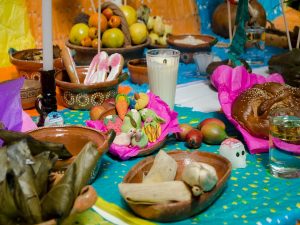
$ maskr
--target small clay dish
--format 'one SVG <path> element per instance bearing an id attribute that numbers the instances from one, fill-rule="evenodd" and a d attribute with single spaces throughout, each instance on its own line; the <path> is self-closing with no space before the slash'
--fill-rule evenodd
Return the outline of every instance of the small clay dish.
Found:
<path id="1" fill-rule="evenodd" d="M 150 82 L 148 80 L 147 64 L 146 59 L 147 58 L 141 58 L 137 59 L 128 60 L 127 67 L 129 71 L 131 80 L 133 83 L 141 85 L 141 84 Z"/>
<path id="2" fill-rule="evenodd" d="M 41 84 L 39 80 L 33 80 L 25 79 L 24 82 L 23 86 L 20 93 L 21 97 L 22 108 L 25 109 L 29 109 L 34 107 L 35 106 L 35 102 L 38 95 L 41 94 Z"/>
<path id="3" fill-rule="evenodd" d="M 57 72 L 55 78 L 56 84 L 59 89 L 59 96 L 64 106 L 71 109 L 88 110 L 97 105 L 101 105 L 106 99 L 115 98 L 117 94 L 117 89 L 119 84 L 128 78 L 128 74 L 126 73 L 120 74 L 115 80 L 98 83 L 87 85 L 83 84 L 86 75 L 88 70 L 88 66 L 78 66 L 76 68 L 80 83 L 71 83 L 67 71 L 64 70 Z"/>
<path id="4" fill-rule="evenodd" d="M 231 173 L 231 163 L 225 158 L 219 155 L 212 153 L 196 151 L 191 152 L 181 151 L 172 151 L 167 153 L 176 160 L 178 166 L 175 180 L 181 180 L 182 173 L 185 166 L 195 161 L 209 164 L 215 168 L 218 176 L 218 181 L 215 187 L 210 191 L 204 193 L 198 197 L 191 198 L 193 200 L 179 202 L 160 204 L 147 205 L 143 204 L 134 204 L 128 203 L 131 209 L 138 215 L 147 219 L 162 222 L 169 222 L 182 220 L 198 214 L 212 204 L 219 197 L 226 186 L 226 183 Z M 138 183 L 142 182 L 143 176 L 149 171 L 153 164 L 155 156 L 149 156 L 132 167 L 123 180 L 124 183 Z"/>
<path id="5" fill-rule="evenodd" d="M 211 47 L 216 44 L 218 40 L 214 37 L 209 35 L 204 35 L 198 34 L 200 35 L 169 35 L 167 38 L 167 42 L 169 46 L 180 51 L 181 52 L 180 57 L 181 62 L 188 64 L 189 63 L 193 63 L 193 53 L 202 51 L 207 52 L 211 51 Z"/>
<path id="6" fill-rule="evenodd" d="M 19 51 L 13 50 L 15 49 L 10 49 L 9 51 L 9 55 L 10 61 L 16 68 L 20 76 L 22 76 L 26 78 L 27 79 L 32 79 L 39 80 L 40 78 L 40 71 L 41 71 L 43 67 L 43 63 L 42 56 L 43 52 L 42 49 L 28 49 Z M 56 45 L 53 49 L 53 53 L 54 57 L 53 66 L 55 70 L 60 70 L 64 68 L 62 60 L 60 56 L 60 50 Z"/>

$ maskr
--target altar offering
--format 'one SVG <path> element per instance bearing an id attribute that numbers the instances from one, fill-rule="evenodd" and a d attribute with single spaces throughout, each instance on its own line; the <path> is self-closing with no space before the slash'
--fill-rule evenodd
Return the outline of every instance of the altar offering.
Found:
<path id="1" fill-rule="evenodd" d="M 122 196 L 132 210 L 138 215 L 147 219 L 162 222 L 169 222 L 182 220 L 197 214 L 211 205 L 221 194 L 231 173 L 231 163 L 225 158 L 216 154 L 205 152 L 196 151 L 192 152 L 182 151 L 172 151 L 163 154 L 161 150 L 156 157 L 152 156 L 146 158 L 138 163 L 128 172 L 119 186 L 119 190 Z M 157 157 L 160 157 L 165 154 L 177 163 L 177 168 L 176 175 L 173 180 L 164 181 L 160 179 L 149 183 L 144 181 L 145 174 L 149 174 L 153 167 L 158 162 Z M 168 173 L 161 167 L 160 174 Z"/>

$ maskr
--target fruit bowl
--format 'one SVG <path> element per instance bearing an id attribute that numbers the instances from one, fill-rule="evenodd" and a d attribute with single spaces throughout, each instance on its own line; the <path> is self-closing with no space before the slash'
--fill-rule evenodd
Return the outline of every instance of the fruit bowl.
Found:
<path id="1" fill-rule="evenodd" d="M 150 44 L 150 39 L 146 39 L 148 40 L 144 43 L 139 45 L 135 45 L 118 48 L 101 48 L 101 51 L 105 51 L 110 55 L 114 53 L 119 53 L 123 55 L 125 66 L 129 60 L 132 59 L 138 58 L 142 58 L 144 53 L 144 49 Z M 68 39 L 66 42 L 66 46 L 67 46 L 71 49 L 75 50 L 74 60 L 77 65 L 89 65 L 91 62 L 93 58 L 97 53 L 98 52 L 96 48 L 88 47 L 81 46 L 72 44 Z"/>
<path id="2" fill-rule="evenodd" d="M 113 98 L 117 95 L 117 89 L 119 84 L 128 78 L 128 74 L 126 73 L 120 74 L 116 80 L 109 81 L 87 85 L 83 84 L 83 82 L 88 70 L 88 66 L 76 66 L 77 73 L 79 77 L 80 82 L 79 84 L 75 83 L 71 83 L 68 75 L 66 71 L 64 70 L 57 72 L 55 78 L 56 84 L 59 90 L 59 96 L 61 99 L 64 106 L 71 109 L 88 110 L 96 105 L 101 105 L 106 99 Z"/>
<path id="3" fill-rule="evenodd" d="M 14 49 L 10 49 L 9 54 L 10 61 L 16 68 L 20 76 L 22 76 L 26 78 L 27 79 L 32 79 L 39 80 L 40 78 L 40 71 L 42 70 L 43 66 L 43 60 L 41 59 L 42 53 L 42 49 L 29 49 L 18 51 Z M 64 68 L 62 60 L 60 56 L 60 51 L 58 48 L 54 47 L 54 58 L 53 65 L 55 70 L 60 70 Z"/>
<path id="4" fill-rule="evenodd" d="M 195 52 L 206 51 L 204 52 L 209 52 L 211 51 L 211 47 L 215 45 L 218 41 L 215 37 L 207 35 L 203 35 L 199 34 L 200 35 L 169 35 L 167 39 L 167 44 L 168 42 L 169 46 L 180 51 L 181 52 L 180 56 L 180 60 L 184 63 L 188 64 L 193 62 L 193 55 Z"/>
<path id="5" fill-rule="evenodd" d="M 138 59 L 132 59 L 128 61 L 127 65 L 128 71 L 129 69 L 130 77 L 132 82 L 138 84 L 148 83 L 148 76 L 146 59 L 144 58 L 140 58 Z"/>
<path id="6" fill-rule="evenodd" d="M 127 202 L 130 208 L 138 215 L 147 219 L 162 222 L 168 222 L 182 220 L 195 215 L 199 213 L 208 207 L 220 196 L 226 185 L 226 183 L 231 173 L 231 164 L 227 159 L 222 156 L 212 153 L 196 151 L 192 152 L 180 151 L 172 151 L 167 153 L 176 160 L 178 166 L 175 180 L 181 180 L 182 173 L 185 166 L 195 161 L 209 164 L 215 168 L 218 177 L 218 181 L 215 187 L 210 192 L 205 192 L 198 197 L 194 197 L 190 200 L 177 202 L 156 204 L 134 204 Z M 143 178 L 152 166 L 155 158 L 153 155 L 144 159 L 131 168 L 124 178 L 122 183 L 141 183 Z"/>

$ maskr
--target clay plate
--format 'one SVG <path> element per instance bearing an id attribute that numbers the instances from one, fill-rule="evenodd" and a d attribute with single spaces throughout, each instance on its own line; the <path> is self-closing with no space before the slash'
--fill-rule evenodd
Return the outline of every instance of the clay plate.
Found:
<path id="1" fill-rule="evenodd" d="M 165 143 L 167 139 L 167 137 L 162 140 L 154 144 L 153 146 L 144 148 L 140 150 L 139 151 L 138 155 L 137 155 L 138 157 L 143 156 L 149 155 L 150 154 L 154 152 L 159 150 Z"/>
<path id="2" fill-rule="evenodd" d="M 86 127 L 80 126 L 56 126 L 54 127 L 42 127 L 28 132 L 28 134 L 37 139 L 42 141 L 46 141 L 64 144 L 68 151 L 74 156 L 69 159 L 65 160 L 60 160 L 56 163 L 55 168 L 60 168 L 68 166 L 75 158 L 79 153 L 85 144 L 90 141 L 94 142 L 98 147 L 102 145 L 106 138 L 104 134 L 94 129 Z"/>
<path id="3" fill-rule="evenodd" d="M 231 163 L 225 158 L 219 155 L 212 153 L 196 151 L 191 152 L 181 151 L 172 151 L 167 153 L 174 158 L 179 163 L 175 180 L 181 180 L 181 177 L 184 167 L 194 161 L 207 163 L 211 165 L 216 169 L 219 180 L 214 188 L 209 192 L 204 193 L 200 197 L 196 197 L 189 201 L 185 201 L 173 203 L 148 205 L 127 203 L 133 211 L 138 215 L 144 218 L 156 221 L 164 222 L 168 222 L 182 220 L 195 215 L 199 213 L 212 204 L 221 194 L 225 187 L 226 182 L 230 176 L 231 172 Z M 136 164 L 126 175 L 123 180 L 124 183 L 138 183 L 142 182 L 143 177 L 150 169 L 153 163 L 155 156 L 150 156 Z"/>

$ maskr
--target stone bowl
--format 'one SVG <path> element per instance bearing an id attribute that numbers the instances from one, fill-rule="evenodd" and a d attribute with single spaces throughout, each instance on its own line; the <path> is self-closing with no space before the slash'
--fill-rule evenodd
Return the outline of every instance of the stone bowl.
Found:
<path id="1" fill-rule="evenodd" d="M 194 161 L 206 163 L 214 167 L 217 173 L 218 181 L 215 187 L 210 191 L 204 193 L 197 197 L 193 197 L 192 200 L 179 202 L 156 204 L 134 204 L 126 202 L 135 214 L 146 219 L 162 222 L 170 222 L 182 220 L 194 216 L 209 207 L 221 194 L 226 186 L 226 183 L 230 176 L 232 167 L 230 162 L 222 156 L 217 154 L 207 152 L 193 151 L 194 152 L 180 151 L 177 150 L 168 152 L 169 155 L 174 158 L 178 165 L 175 180 L 181 180 L 181 178 L 184 167 Z M 153 164 L 155 156 L 149 156 L 133 166 L 123 179 L 123 183 L 138 183 L 142 182 L 143 176 L 149 171 Z"/>
<path id="2" fill-rule="evenodd" d="M 88 66 L 78 66 L 76 68 L 78 76 L 79 76 L 80 84 L 75 83 L 71 83 L 68 75 L 65 70 L 59 71 L 56 73 L 55 78 L 56 84 L 59 90 L 58 98 L 60 96 L 63 106 L 71 109 L 88 110 L 97 105 L 101 105 L 106 99 L 115 98 L 117 94 L 117 89 L 119 84 L 128 78 L 128 74 L 124 73 L 120 74 L 116 80 L 109 81 L 87 85 L 83 84 L 83 82 L 88 70 Z"/>

